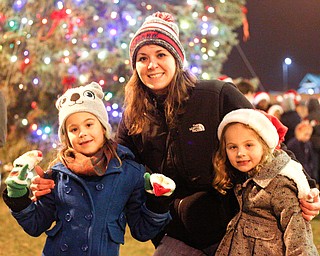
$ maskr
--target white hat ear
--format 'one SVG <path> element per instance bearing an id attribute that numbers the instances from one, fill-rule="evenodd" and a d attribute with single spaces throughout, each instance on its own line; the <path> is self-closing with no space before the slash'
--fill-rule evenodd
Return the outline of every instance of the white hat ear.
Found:
<path id="1" fill-rule="evenodd" d="M 93 91 L 96 95 L 98 97 L 101 99 L 103 99 L 104 94 L 102 90 L 102 88 L 98 83 L 94 82 L 91 83 L 86 86 L 87 88 L 85 89 L 89 89 Z"/>

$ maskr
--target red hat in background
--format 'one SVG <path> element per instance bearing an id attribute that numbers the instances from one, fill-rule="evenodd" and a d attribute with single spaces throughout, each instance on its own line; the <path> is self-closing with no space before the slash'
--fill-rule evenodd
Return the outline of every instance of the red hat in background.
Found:
<path id="1" fill-rule="evenodd" d="M 221 75 L 223 76 L 218 77 L 218 80 L 222 80 L 221 81 L 234 83 L 232 78 L 226 75 Z"/>
<path id="2" fill-rule="evenodd" d="M 293 89 L 289 89 L 291 90 L 286 91 L 283 96 L 283 98 L 292 98 L 294 101 L 295 105 L 298 105 L 300 103 L 301 99 L 301 95 L 299 94 L 298 93 L 298 92 Z"/>
<path id="3" fill-rule="evenodd" d="M 268 93 L 267 92 L 259 91 L 261 92 L 256 92 L 254 96 L 253 102 L 253 106 L 254 104 L 255 106 L 259 104 L 258 103 L 262 100 L 266 100 L 269 104 L 270 102 L 270 97 Z"/>

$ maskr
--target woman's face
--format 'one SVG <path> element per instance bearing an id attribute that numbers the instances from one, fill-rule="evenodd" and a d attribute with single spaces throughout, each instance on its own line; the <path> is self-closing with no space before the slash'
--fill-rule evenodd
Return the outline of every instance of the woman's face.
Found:
<path id="1" fill-rule="evenodd" d="M 175 60 L 173 56 L 169 51 L 162 47 L 157 45 L 145 45 L 139 49 L 137 53 L 136 64 L 136 69 L 139 76 L 141 80 L 145 85 L 156 93 L 160 94 L 165 91 L 168 86 L 172 80 L 176 71 L 176 65 Z"/>

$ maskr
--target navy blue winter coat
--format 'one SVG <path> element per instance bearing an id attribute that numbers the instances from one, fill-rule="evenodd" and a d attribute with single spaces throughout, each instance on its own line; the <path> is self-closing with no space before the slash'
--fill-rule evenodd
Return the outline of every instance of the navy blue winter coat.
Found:
<path id="1" fill-rule="evenodd" d="M 118 145 L 117 153 L 122 160 L 122 164 L 119 168 L 119 162 L 115 158 L 111 160 L 105 175 L 100 177 L 80 177 L 69 170 L 60 162 L 53 167 L 53 176 L 56 185 L 52 192 L 19 212 L 12 212 L 12 214 L 27 233 L 33 236 L 38 236 L 44 232 L 48 235 L 43 252 L 45 256 L 73 255 L 110 256 L 119 255 L 119 246 L 124 243 L 124 236 L 126 224 L 128 222 L 132 236 L 140 241 L 146 241 L 154 237 L 171 219 L 169 212 L 162 214 L 153 213 L 147 209 L 145 205 L 144 175 L 145 170 L 143 166 L 132 161 L 133 155 L 128 148 Z M 54 222 L 57 223 L 49 230 Z"/>

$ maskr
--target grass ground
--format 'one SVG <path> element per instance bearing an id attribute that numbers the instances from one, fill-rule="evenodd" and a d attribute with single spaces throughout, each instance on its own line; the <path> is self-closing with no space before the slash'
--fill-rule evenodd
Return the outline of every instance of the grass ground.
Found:
<path id="1" fill-rule="evenodd" d="M 14 220 L 6 206 L 1 197 L 0 202 L 0 256 L 18 256 L 22 255 L 27 256 L 40 256 L 45 239 L 45 235 L 35 238 L 31 237 L 24 233 L 20 226 Z M 142 243 L 136 241 L 131 238 L 129 232 L 126 232 L 125 245 L 121 247 L 120 252 L 120 256 L 151 256 L 154 250 L 153 246 L 150 242 Z M 320 216 L 319 216 L 312 221 L 313 233 L 314 237 L 314 241 L 317 247 L 320 254 Z"/>

